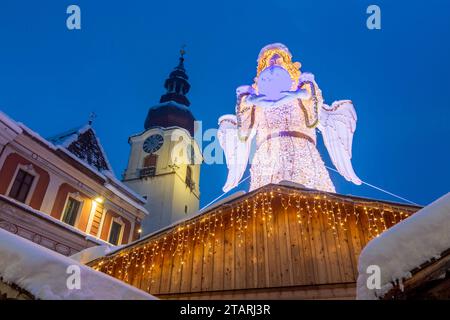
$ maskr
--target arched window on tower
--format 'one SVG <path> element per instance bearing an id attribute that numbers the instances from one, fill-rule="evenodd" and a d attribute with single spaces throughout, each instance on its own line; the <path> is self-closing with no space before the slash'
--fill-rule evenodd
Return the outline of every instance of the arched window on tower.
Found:
<path id="1" fill-rule="evenodd" d="M 195 186 L 194 183 L 192 175 L 192 170 L 191 166 L 187 166 L 186 171 L 186 177 L 185 182 L 187 187 L 189 187 L 191 191 L 193 190 Z"/>
<path id="2" fill-rule="evenodd" d="M 150 154 L 145 157 L 143 163 L 143 167 L 156 167 L 157 163 L 158 155 L 154 154 Z"/>
<path id="3" fill-rule="evenodd" d="M 143 177 L 154 176 L 156 172 L 157 161 L 158 159 L 158 155 L 152 154 L 148 154 L 143 160 L 142 169 L 141 167 L 140 173 L 140 177 Z"/>

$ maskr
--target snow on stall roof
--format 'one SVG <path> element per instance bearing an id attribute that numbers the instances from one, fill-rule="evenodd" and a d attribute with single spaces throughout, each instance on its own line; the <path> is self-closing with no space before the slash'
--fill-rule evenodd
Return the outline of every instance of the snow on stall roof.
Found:
<path id="1" fill-rule="evenodd" d="M 151 300 L 157 299 L 149 294 L 103 273 L 94 270 L 78 262 L 4 230 L 0 228 L 0 276 L 5 283 L 13 284 L 27 291 L 37 299 L 48 300 Z M 71 266 L 80 270 L 81 289 L 69 289 L 67 285 L 69 276 L 74 274 L 74 270 L 67 269 Z"/>
<path id="2" fill-rule="evenodd" d="M 450 192 L 384 232 L 378 237 L 369 242 L 360 254 L 358 268 L 359 274 L 357 282 L 357 299 L 377 299 L 387 293 L 397 281 L 401 284 L 403 280 L 411 277 L 411 271 L 419 267 L 425 263 L 435 258 L 439 258 L 442 253 L 450 248 Z M 372 265 L 380 266 L 381 275 L 381 289 L 368 289 L 367 284 L 368 277 L 373 273 L 367 273 L 367 268 Z"/>
<path id="3" fill-rule="evenodd" d="M 56 224 L 73 232 L 81 236 L 86 239 L 96 243 L 100 245 L 109 244 L 101 239 L 92 236 L 82 231 L 51 216 L 43 212 L 37 210 L 27 205 L 16 200 L 0 194 L 0 199 L 4 200 L 4 201 L 12 203 L 16 206 L 20 207 L 24 210 L 32 213 L 44 219 Z"/>
<path id="4" fill-rule="evenodd" d="M 208 206 L 201 209 L 194 215 L 197 216 L 198 216 L 204 213 L 205 212 L 210 211 L 222 205 L 240 197 L 246 194 L 247 193 L 243 190 L 240 190 L 226 197 L 208 205 Z"/>
<path id="5" fill-rule="evenodd" d="M 106 245 L 95 246 L 88 248 L 85 249 L 69 257 L 72 259 L 82 264 L 86 264 L 101 257 L 103 257 L 109 254 L 111 254 L 121 249 L 124 245 L 116 246 L 115 246 L 111 244 L 104 244 Z"/>

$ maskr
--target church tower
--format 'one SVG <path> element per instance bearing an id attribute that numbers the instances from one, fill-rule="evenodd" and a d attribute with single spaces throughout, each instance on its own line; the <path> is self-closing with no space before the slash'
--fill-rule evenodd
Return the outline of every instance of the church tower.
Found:
<path id="1" fill-rule="evenodd" d="M 184 53 L 181 49 L 179 63 L 171 73 L 164 83 L 166 93 L 161 96 L 160 103 L 150 108 L 144 124 L 145 131 L 129 138 L 131 149 L 127 168 L 124 174 L 123 181 L 132 189 L 147 199 L 146 208 L 149 212 L 149 216 L 143 220 L 142 230 L 143 234 L 147 234 L 170 225 L 177 221 L 190 217 L 199 210 L 199 201 L 200 193 L 199 186 L 200 168 L 202 160 L 201 151 L 194 138 L 194 125 L 195 119 L 189 108 L 190 103 L 186 95 L 190 91 L 190 86 L 184 65 Z"/>

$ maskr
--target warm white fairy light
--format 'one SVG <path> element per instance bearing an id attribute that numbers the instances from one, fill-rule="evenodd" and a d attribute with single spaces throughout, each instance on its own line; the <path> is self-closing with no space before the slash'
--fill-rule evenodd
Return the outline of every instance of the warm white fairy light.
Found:
<path id="1" fill-rule="evenodd" d="M 365 230 L 369 241 L 394 224 L 408 217 L 415 210 L 390 205 L 385 203 L 346 199 L 330 194 L 318 192 L 288 192 L 283 188 L 267 187 L 265 190 L 235 202 L 229 207 L 220 207 L 214 211 L 192 219 L 158 235 L 95 262 L 92 267 L 150 292 L 158 292 L 160 286 L 154 284 L 161 280 L 161 275 L 166 264 L 182 278 L 185 266 L 193 261 L 194 248 L 201 248 L 203 263 L 212 263 L 215 253 L 223 249 L 225 228 L 234 234 L 235 250 L 239 250 L 247 244 L 252 245 L 255 230 L 247 226 L 262 227 L 267 237 L 274 241 L 274 228 L 278 228 L 277 214 L 283 213 L 291 221 L 298 222 L 288 228 L 297 227 L 302 242 L 311 240 L 313 227 L 319 218 L 327 223 L 324 232 L 334 236 L 337 249 L 344 243 L 343 235 L 347 234 L 350 224 L 357 225 Z M 251 263 L 257 263 L 258 259 L 251 257 Z"/>

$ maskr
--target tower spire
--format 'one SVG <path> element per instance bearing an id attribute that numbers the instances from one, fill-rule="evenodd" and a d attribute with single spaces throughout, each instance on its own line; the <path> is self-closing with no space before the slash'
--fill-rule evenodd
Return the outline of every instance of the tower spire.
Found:
<path id="1" fill-rule="evenodd" d="M 171 127 L 176 126 L 187 129 L 193 136 L 194 130 L 194 123 L 195 119 L 188 107 L 191 105 L 187 95 L 190 89 L 190 85 L 184 64 L 186 51 L 184 44 L 180 49 L 179 63 L 168 76 L 164 83 L 164 87 L 167 91 L 160 98 L 160 103 L 150 108 L 145 121 L 144 126 L 146 130 L 153 127 Z"/>
<path id="2" fill-rule="evenodd" d="M 191 105 L 186 95 L 190 91 L 190 86 L 184 65 L 184 56 L 186 53 L 184 44 L 180 50 L 179 63 L 169 75 L 165 82 L 164 86 L 166 90 L 166 94 L 162 95 L 160 101 L 161 103 L 166 102 L 173 101 L 186 106 Z"/>

